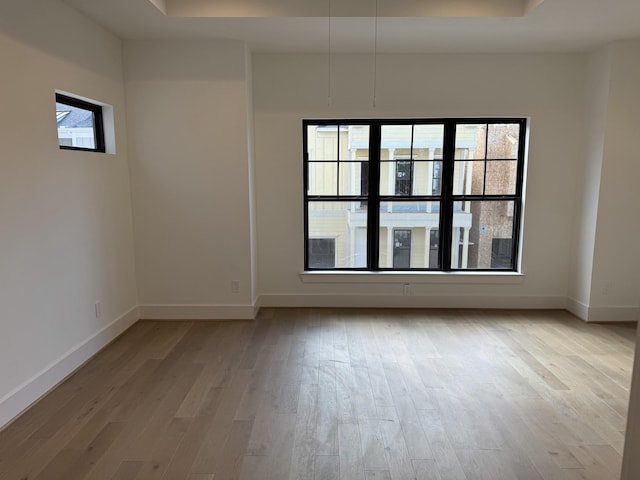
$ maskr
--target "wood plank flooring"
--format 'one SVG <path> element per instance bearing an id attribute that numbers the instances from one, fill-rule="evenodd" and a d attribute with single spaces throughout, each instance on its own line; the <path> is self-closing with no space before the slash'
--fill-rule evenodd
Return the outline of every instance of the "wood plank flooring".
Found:
<path id="1" fill-rule="evenodd" d="M 612 480 L 619 477 L 636 328 L 622 325 L 589 325 L 561 311 L 263 309 L 256 321 L 202 322 L 140 321 L 0 434 L 0 480 L 230 480 Z"/>

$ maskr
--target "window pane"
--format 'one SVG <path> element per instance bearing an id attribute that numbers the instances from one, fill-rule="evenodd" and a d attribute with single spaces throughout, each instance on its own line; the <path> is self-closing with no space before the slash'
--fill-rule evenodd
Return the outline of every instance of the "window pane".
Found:
<path id="1" fill-rule="evenodd" d="M 329 126 L 321 125 L 309 125 L 307 128 L 307 150 L 309 161 L 322 160 L 338 160 L 338 125 Z"/>
<path id="2" fill-rule="evenodd" d="M 487 159 L 516 159 L 518 155 L 519 140 L 520 128 L 519 124 L 488 124 L 488 136 Z"/>
<path id="3" fill-rule="evenodd" d="M 410 253 L 412 244 L 411 239 L 412 229 L 395 229 L 393 232 L 393 257 L 392 264 L 394 269 L 400 268 L 401 269 L 405 269 L 410 268 Z"/>
<path id="4" fill-rule="evenodd" d="M 369 166 L 367 162 L 340 162 L 340 195 L 368 195 L 368 182 Z"/>
<path id="5" fill-rule="evenodd" d="M 95 149 L 96 147 L 94 113 L 89 110 L 59 102 L 56 102 L 56 113 L 58 137 L 60 146 L 66 146 Z"/>
<path id="6" fill-rule="evenodd" d="M 514 201 L 468 201 L 454 203 L 451 262 L 452 268 L 469 269 L 512 269 L 514 265 L 514 260 L 509 246 L 513 235 L 513 223 Z"/>
<path id="7" fill-rule="evenodd" d="M 308 162 L 308 195 L 337 195 L 337 162 Z"/>
<path id="8" fill-rule="evenodd" d="M 366 267 L 366 250 L 367 207 L 360 202 L 331 202 L 309 201 L 308 206 L 308 239 L 334 239 L 335 245 L 335 268 L 351 268 Z M 308 255 L 310 253 L 308 245 Z"/>
<path id="9" fill-rule="evenodd" d="M 412 135 L 412 125 L 382 125 L 381 130 L 381 148 L 392 152 L 398 149 L 404 149 L 405 154 L 410 154 Z"/>
<path id="10" fill-rule="evenodd" d="M 439 249 L 439 229 L 430 229 L 430 242 L 428 264 L 428 268 L 440 268 Z"/>
<path id="11" fill-rule="evenodd" d="M 442 152 L 444 133 L 444 125 L 440 124 L 431 124 L 426 125 L 415 125 L 413 133 L 413 160 L 431 160 L 436 159 L 436 151 Z"/>
<path id="12" fill-rule="evenodd" d="M 395 167 L 395 185 L 394 194 L 399 195 L 412 195 L 412 176 L 413 166 L 411 161 L 397 161 Z"/>
<path id="13" fill-rule="evenodd" d="M 485 194 L 490 195 L 496 195 L 500 194 L 504 195 L 516 193 L 516 185 L 517 161 L 487 161 L 486 177 L 485 184 Z"/>
<path id="14" fill-rule="evenodd" d="M 351 157 L 356 160 L 363 161 L 369 160 L 369 137 L 370 127 L 368 126 L 354 125 L 349 127 L 349 148 L 351 152 Z"/>
<path id="15" fill-rule="evenodd" d="M 485 140 L 486 124 L 457 124 L 456 129 L 455 154 L 455 159 L 485 159 Z"/>
<path id="16" fill-rule="evenodd" d="M 413 187 L 412 191 L 414 195 L 441 195 L 442 179 L 442 162 L 414 162 Z"/>
<path id="17" fill-rule="evenodd" d="M 453 195 L 482 195 L 484 186 L 484 161 L 455 161 L 454 166 L 453 191 Z"/>
<path id="18" fill-rule="evenodd" d="M 439 257 L 437 235 L 439 224 L 440 202 L 410 202 L 406 201 L 398 202 L 381 202 L 380 209 L 379 264 L 380 268 L 395 268 L 399 269 L 414 268 L 438 268 Z"/>
<path id="19" fill-rule="evenodd" d="M 380 195 L 395 195 L 395 162 L 391 162 L 383 161 L 380 165 Z"/>
<path id="20" fill-rule="evenodd" d="M 310 238 L 308 244 L 309 266 L 311 268 L 335 268 L 335 238 Z"/>

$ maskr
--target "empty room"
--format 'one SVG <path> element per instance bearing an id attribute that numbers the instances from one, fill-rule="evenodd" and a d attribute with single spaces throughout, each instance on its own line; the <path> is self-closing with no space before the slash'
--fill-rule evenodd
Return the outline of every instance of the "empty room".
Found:
<path id="1" fill-rule="evenodd" d="M 631 0 L 0 0 L 0 378 L 0 480 L 162 479 L 547 480 L 637 480 L 640 476 L 640 367 L 634 357 L 640 306 L 640 172 L 638 108 L 640 101 L 640 2 Z"/>

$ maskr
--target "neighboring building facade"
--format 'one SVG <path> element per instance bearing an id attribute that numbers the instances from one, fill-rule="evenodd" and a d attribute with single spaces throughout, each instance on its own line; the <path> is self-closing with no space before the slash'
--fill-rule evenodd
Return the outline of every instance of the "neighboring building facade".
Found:
<path id="1" fill-rule="evenodd" d="M 95 138 L 94 121 L 93 112 L 58 102 L 57 101 L 56 106 L 56 115 L 59 144 L 60 146 L 84 148 L 95 148 Z"/>

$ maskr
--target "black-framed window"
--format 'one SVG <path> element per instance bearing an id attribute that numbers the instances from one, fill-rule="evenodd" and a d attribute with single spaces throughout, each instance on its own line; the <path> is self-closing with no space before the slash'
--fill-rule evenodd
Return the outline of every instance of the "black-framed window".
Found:
<path id="1" fill-rule="evenodd" d="M 61 149 L 79 150 L 86 151 L 105 152 L 104 128 L 102 106 L 62 94 L 56 93 L 56 117 L 59 145 Z"/>
<path id="2" fill-rule="evenodd" d="M 303 121 L 305 229 L 305 269 L 368 270 L 488 270 L 517 271 L 523 190 L 526 120 L 522 118 L 476 118 L 472 119 L 443 119 L 307 120 Z M 315 259 L 313 240 L 319 238 L 333 238 L 334 265 L 320 266 Z"/>

